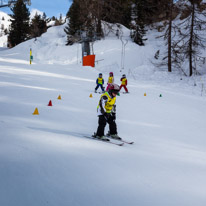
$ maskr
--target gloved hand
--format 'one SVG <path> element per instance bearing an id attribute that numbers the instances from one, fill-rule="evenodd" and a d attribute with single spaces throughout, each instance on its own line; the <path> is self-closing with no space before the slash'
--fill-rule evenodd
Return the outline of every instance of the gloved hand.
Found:
<path id="1" fill-rule="evenodd" d="M 116 105 L 113 105 L 112 112 L 112 113 L 116 113 Z"/>
<path id="2" fill-rule="evenodd" d="M 107 121 L 110 119 L 111 115 L 110 113 L 106 113 L 105 111 L 104 116 Z"/>
<path id="3" fill-rule="evenodd" d="M 112 113 L 111 117 L 112 117 L 113 120 L 116 120 L 116 113 Z"/>

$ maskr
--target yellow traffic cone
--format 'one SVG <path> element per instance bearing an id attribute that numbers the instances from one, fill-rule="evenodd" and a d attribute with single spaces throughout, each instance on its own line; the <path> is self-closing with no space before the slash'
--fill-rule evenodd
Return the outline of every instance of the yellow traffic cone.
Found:
<path id="1" fill-rule="evenodd" d="M 144 93 L 144 96 L 146 96 L 146 93 Z"/>
<path id="2" fill-rule="evenodd" d="M 93 97 L 92 94 L 92 92 L 89 97 L 92 98 Z"/>
<path id="3" fill-rule="evenodd" d="M 61 95 L 59 95 L 57 99 L 61 100 Z"/>
<path id="4" fill-rule="evenodd" d="M 33 115 L 39 115 L 38 108 L 35 108 Z"/>

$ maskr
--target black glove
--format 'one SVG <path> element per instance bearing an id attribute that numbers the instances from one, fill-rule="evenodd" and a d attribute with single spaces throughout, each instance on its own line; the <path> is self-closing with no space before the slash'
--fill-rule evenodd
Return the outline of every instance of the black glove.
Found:
<path id="1" fill-rule="evenodd" d="M 111 117 L 112 117 L 113 120 L 116 120 L 116 113 L 112 113 Z"/>
<path id="2" fill-rule="evenodd" d="M 107 121 L 110 119 L 111 115 L 110 113 L 106 113 L 105 111 L 104 116 Z"/>

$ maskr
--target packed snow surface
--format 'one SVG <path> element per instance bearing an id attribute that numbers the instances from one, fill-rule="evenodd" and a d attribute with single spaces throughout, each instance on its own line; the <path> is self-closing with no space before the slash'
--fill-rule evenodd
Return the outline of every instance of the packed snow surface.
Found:
<path id="1" fill-rule="evenodd" d="M 129 206 L 206 206 L 206 198 L 206 106 L 205 77 L 195 76 L 190 78 L 182 76 L 177 72 L 168 74 L 166 70 L 155 67 L 151 62 L 157 49 L 163 44 L 160 40 L 156 40 L 153 32 L 148 33 L 149 39 L 145 47 L 140 47 L 129 40 L 128 31 L 124 28 L 124 38 L 119 39 L 113 34 L 109 34 L 104 40 L 98 41 L 93 45 L 97 60 L 95 68 L 81 66 L 81 47 L 78 43 L 71 46 L 65 46 L 66 36 L 63 31 L 64 26 L 51 28 L 39 38 L 25 42 L 12 49 L 1 49 L 0 54 L 0 196 L 0 205 L 5 206 L 58 206 L 104 206 L 108 205 Z M 117 99 L 117 118 L 118 134 L 126 140 L 135 142 L 134 145 L 125 145 L 121 147 L 83 137 L 93 134 L 97 129 L 98 119 L 95 111 L 101 94 L 94 92 L 96 77 L 102 72 L 106 83 L 109 72 L 114 72 L 115 83 L 120 84 L 120 78 L 123 73 L 127 74 L 129 94 L 123 94 L 123 89 Z M 34 60 L 30 66 L 29 62 L 29 53 L 31 47 Z M 37 107 L 40 115 L 31 115 Z M 125 46 L 125 58 L 123 63 L 121 57 Z M 53 106 L 47 106 L 51 99 Z M 61 100 L 57 99 L 61 94 Z"/>

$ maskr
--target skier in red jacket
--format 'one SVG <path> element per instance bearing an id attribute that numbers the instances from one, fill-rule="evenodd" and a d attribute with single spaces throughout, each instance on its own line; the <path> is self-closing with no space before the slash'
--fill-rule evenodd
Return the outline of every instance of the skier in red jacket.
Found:
<path id="1" fill-rule="evenodd" d="M 126 88 L 127 84 L 127 79 L 125 74 L 123 74 L 121 79 L 119 80 L 122 82 L 120 87 L 120 91 L 123 86 L 124 88 L 127 94 L 128 92 L 129 94 L 127 87 Z"/>

